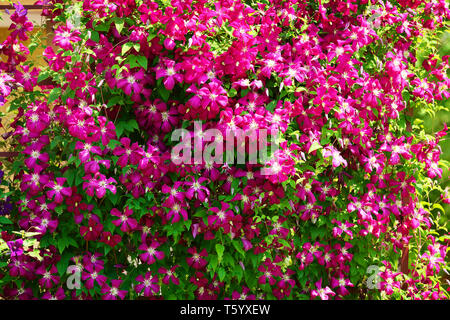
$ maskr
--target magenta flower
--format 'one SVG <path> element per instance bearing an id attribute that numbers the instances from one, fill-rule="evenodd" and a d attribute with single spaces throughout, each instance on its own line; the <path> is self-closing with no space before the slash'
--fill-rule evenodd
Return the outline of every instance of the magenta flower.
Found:
<path id="1" fill-rule="evenodd" d="M 139 255 L 139 256 L 142 261 L 150 265 L 154 263 L 156 259 L 161 260 L 163 259 L 165 255 L 163 251 L 159 251 L 155 250 L 161 245 L 157 242 L 153 240 L 148 246 L 146 242 L 145 242 L 140 245 L 138 249 L 143 251 L 145 252 Z"/>
<path id="2" fill-rule="evenodd" d="M 347 220 L 343 223 L 340 221 L 334 219 L 333 218 L 332 223 L 336 223 L 338 226 L 339 227 L 334 227 L 332 233 L 334 238 L 342 235 L 342 233 L 345 233 L 350 236 L 351 239 L 353 239 L 353 232 L 349 229 L 355 225 L 351 223 L 350 224 Z"/>
<path id="3" fill-rule="evenodd" d="M 107 231 L 108 232 L 102 232 L 101 234 L 101 238 L 99 241 L 104 243 L 113 248 L 114 247 L 121 242 L 122 238 L 120 235 L 116 234 L 113 235 L 111 232 Z"/>
<path id="4" fill-rule="evenodd" d="M 54 71 L 59 71 L 65 67 L 66 63 L 70 61 L 71 57 L 69 56 L 63 56 L 63 52 L 58 52 L 60 53 L 56 54 L 51 46 L 47 47 L 46 47 L 43 53 L 43 55 L 47 60 L 49 64 L 50 69 Z"/>
<path id="5" fill-rule="evenodd" d="M 85 281 L 84 284 L 88 290 L 93 289 L 96 282 L 101 288 L 105 285 L 107 281 L 107 277 L 103 275 L 99 274 L 99 272 L 104 268 L 99 265 L 95 265 L 90 263 L 86 266 L 85 265 L 85 270 L 82 274 L 82 280 Z"/>
<path id="6" fill-rule="evenodd" d="M 184 202 L 180 202 L 175 200 L 171 200 L 170 197 L 162 204 L 163 207 L 168 208 L 167 219 L 173 223 L 177 223 L 180 219 L 180 214 L 186 222 L 187 219 L 188 221 L 188 214 L 186 210 L 187 204 Z"/>
<path id="7" fill-rule="evenodd" d="M 232 299 L 235 300 L 256 300 L 256 296 L 254 294 L 250 294 L 250 290 L 249 288 L 244 286 L 242 289 L 242 292 L 240 293 L 237 291 L 233 291 L 232 295 Z"/>
<path id="8" fill-rule="evenodd" d="M 228 103 L 227 93 L 223 87 L 216 82 L 209 82 L 207 86 L 205 86 L 198 91 L 198 93 L 201 98 L 201 106 L 207 110 L 207 118 L 210 119 L 214 118 L 219 112 L 221 109 L 226 107 Z"/>
<path id="9" fill-rule="evenodd" d="M 207 178 L 200 177 L 197 181 L 194 177 L 191 176 L 187 178 L 192 181 L 186 181 L 185 184 L 188 188 L 186 192 L 186 197 L 191 200 L 194 196 L 198 199 L 203 202 L 207 199 L 207 196 L 209 196 L 209 189 L 202 185 L 202 183 L 209 181 Z"/>
<path id="10" fill-rule="evenodd" d="M 10 17 L 12 23 L 9 28 L 9 30 L 12 30 L 10 36 L 13 38 L 17 38 L 23 41 L 27 41 L 29 37 L 26 33 L 33 30 L 33 23 L 28 19 L 27 14 L 27 10 L 19 3 L 13 4 L 16 10 Z"/>
<path id="11" fill-rule="evenodd" d="M 230 206 L 229 204 L 225 202 L 221 202 L 221 208 L 213 207 L 209 209 L 212 212 L 216 214 L 212 215 L 209 215 L 207 221 L 208 219 L 208 226 L 217 228 L 220 227 L 224 227 L 233 219 L 234 215 L 232 210 L 230 210 Z"/>
<path id="12" fill-rule="evenodd" d="M 116 193 L 116 189 L 115 185 L 116 181 L 114 178 L 106 178 L 103 174 L 97 173 L 93 176 L 87 176 L 83 177 L 84 182 L 83 185 L 83 189 L 86 190 L 86 194 L 90 196 L 96 195 L 99 199 L 106 195 L 106 190 L 110 191 L 114 194 Z"/>
<path id="13" fill-rule="evenodd" d="M 132 73 L 132 72 L 128 70 L 124 70 L 121 75 L 121 77 L 117 82 L 117 87 L 123 90 L 126 95 L 136 94 L 140 93 L 143 89 L 143 82 L 145 74 L 143 68 L 140 68 L 138 72 Z M 127 69 L 130 69 L 129 65 Z"/>
<path id="14" fill-rule="evenodd" d="M 41 151 L 42 149 L 45 145 L 41 143 L 37 142 L 28 146 L 24 149 L 23 153 L 30 156 L 30 157 L 25 159 L 24 162 L 27 167 L 31 169 L 32 168 L 38 164 L 38 160 L 42 163 L 46 163 L 49 161 L 49 157 L 48 153 L 42 153 Z"/>
<path id="15" fill-rule="evenodd" d="M 183 185 L 183 183 L 179 181 L 176 181 L 172 187 L 165 185 L 162 186 L 161 191 L 164 193 L 169 194 L 167 200 L 171 202 L 176 202 L 174 201 L 183 202 L 184 200 L 184 192 L 179 190 Z"/>
<path id="16" fill-rule="evenodd" d="M 176 276 L 175 270 L 179 267 L 179 265 L 175 265 L 169 269 L 162 267 L 159 268 L 158 273 L 164 274 L 164 276 L 162 280 L 163 283 L 167 285 L 171 282 L 176 285 L 179 285 L 180 281 L 179 280 Z"/>
<path id="17" fill-rule="evenodd" d="M 341 165 L 344 167 L 348 166 L 347 165 L 347 162 L 341 155 L 339 151 L 332 146 L 328 146 L 324 148 L 323 153 L 323 158 L 332 157 L 332 164 L 335 169 Z"/>
<path id="18" fill-rule="evenodd" d="M 121 280 L 112 280 L 111 283 L 111 287 L 106 284 L 102 287 L 101 292 L 103 294 L 102 299 L 105 300 L 116 300 L 119 298 L 123 300 L 128 292 L 125 290 L 120 290 L 120 285 L 121 285 L 123 281 Z"/>
<path id="19" fill-rule="evenodd" d="M 22 65 L 23 72 L 16 72 L 15 77 L 16 81 L 20 83 L 23 87 L 25 91 L 33 91 L 34 86 L 37 84 L 37 78 L 39 74 L 39 70 L 37 68 L 33 68 L 31 71 L 29 66 L 24 65 L 23 67 Z"/>
<path id="20" fill-rule="evenodd" d="M 89 241 L 93 241 L 97 240 L 101 233 L 103 229 L 103 225 L 95 220 L 95 219 L 91 218 L 88 222 L 88 226 L 81 226 L 80 229 L 80 234 L 85 240 Z"/>
<path id="21" fill-rule="evenodd" d="M 57 177 L 54 181 L 50 181 L 50 182 L 46 184 L 46 187 L 50 189 L 46 194 L 47 194 L 48 199 L 52 199 L 54 196 L 54 201 L 57 203 L 61 203 L 64 199 L 66 197 L 70 197 L 72 193 L 72 189 L 69 187 L 63 187 L 63 186 L 67 179 L 62 177 Z"/>
<path id="22" fill-rule="evenodd" d="M 296 272 L 290 269 L 288 269 L 281 275 L 281 279 L 277 284 L 277 286 L 280 288 L 291 288 L 295 287 L 295 280 L 291 278 L 294 276 L 295 273 Z"/>
<path id="23" fill-rule="evenodd" d="M 50 269 L 48 271 L 45 266 L 42 266 L 36 269 L 36 273 L 42 276 L 43 277 L 39 279 L 39 284 L 45 288 L 49 289 L 50 288 L 59 283 L 60 277 L 57 275 L 58 271 L 55 265 L 52 265 Z"/>
<path id="24" fill-rule="evenodd" d="M 81 150 L 79 153 L 79 157 L 82 163 L 84 163 L 90 160 L 91 158 L 91 154 L 95 154 L 100 155 L 102 151 L 100 147 L 92 145 L 93 140 L 91 142 L 90 139 L 85 142 L 77 141 L 75 145 L 75 150 Z"/>
<path id="25" fill-rule="evenodd" d="M 192 255 L 192 257 L 185 258 L 189 266 L 193 267 L 195 269 L 199 270 L 203 269 L 206 265 L 207 264 L 207 260 L 203 258 L 208 256 L 206 249 L 202 249 L 200 253 L 198 253 L 196 248 L 195 247 L 191 247 L 187 249 L 188 253 Z"/>
<path id="26" fill-rule="evenodd" d="M 163 132 L 170 132 L 175 127 L 178 122 L 178 117 L 177 117 L 179 114 L 176 108 L 173 104 L 169 107 L 164 103 L 160 103 L 156 105 L 158 112 L 159 110 L 159 114 L 158 119 L 160 116 L 161 120 L 162 121 L 157 121 L 155 125 L 155 127 Z"/>
<path id="27" fill-rule="evenodd" d="M 141 150 L 137 142 L 131 144 L 131 140 L 126 137 L 124 137 L 120 139 L 122 146 L 118 146 L 114 149 L 113 154 L 120 157 L 117 161 L 117 166 L 118 164 L 122 168 L 126 166 L 129 162 L 134 165 L 138 163 L 139 159 L 139 150 Z"/>
<path id="28" fill-rule="evenodd" d="M 30 111 L 32 112 L 27 112 L 27 118 L 26 127 L 32 132 L 36 133 L 40 133 L 46 128 L 47 128 L 50 122 L 50 118 L 47 112 L 35 111 Z M 39 104 L 35 106 L 39 108 Z"/>
<path id="29" fill-rule="evenodd" d="M 412 156 L 409 151 L 405 142 L 404 143 L 405 138 L 404 136 L 391 142 L 385 142 L 380 148 L 381 151 L 386 151 L 391 152 L 388 162 L 391 165 L 395 165 L 400 163 L 400 155 L 404 157 L 403 158 L 407 159 L 411 159 L 413 157 Z"/>
<path id="30" fill-rule="evenodd" d="M 71 72 L 67 72 L 65 76 L 66 76 L 67 81 L 71 84 L 69 86 L 72 90 L 76 91 L 78 88 L 82 88 L 86 86 L 86 77 L 87 77 L 86 73 L 82 72 L 81 68 L 79 67 L 74 67 Z"/>
<path id="31" fill-rule="evenodd" d="M 113 208 L 111 211 L 111 215 L 118 217 L 120 218 L 111 222 L 116 226 L 120 226 L 120 230 L 123 232 L 129 232 L 136 229 L 138 225 L 137 221 L 133 218 L 129 217 L 133 214 L 133 212 L 128 206 L 124 208 L 126 209 L 123 213 L 118 210 L 119 209 Z"/>
<path id="32" fill-rule="evenodd" d="M 35 165 L 32 173 L 23 175 L 21 186 L 21 191 L 26 191 L 28 188 L 32 194 L 36 193 L 40 191 L 42 187 L 46 185 L 47 184 L 49 180 L 49 176 L 45 174 L 41 174 L 42 171 L 43 173 L 43 167 L 36 165 Z"/>
<path id="33" fill-rule="evenodd" d="M 374 168 L 376 173 L 376 174 L 380 174 L 383 170 L 385 165 L 386 157 L 382 154 L 377 154 L 372 151 L 369 151 L 369 153 L 368 157 L 362 156 L 362 161 L 365 165 L 364 164 L 364 168 L 367 173 L 371 173 Z"/>
<path id="34" fill-rule="evenodd" d="M 0 92 L 2 93 L 3 97 L 7 97 L 10 93 L 11 91 L 11 87 L 5 83 L 13 81 L 15 79 L 5 73 L 1 73 L 0 76 Z"/>
<path id="35" fill-rule="evenodd" d="M 108 121 L 106 117 L 100 116 L 97 119 L 99 123 L 99 126 L 98 126 L 96 131 L 95 132 L 92 136 L 93 141 L 101 141 L 101 144 L 105 146 L 108 145 L 109 141 L 116 138 L 116 131 L 114 123 L 112 121 Z"/>
<path id="36" fill-rule="evenodd" d="M 262 265 L 259 266 L 258 269 L 262 274 L 258 279 L 258 283 L 261 284 L 269 283 L 272 287 L 276 282 L 275 276 L 276 277 L 282 276 L 281 275 L 281 269 L 280 267 L 275 265 L 271 262 L 269 258 L 266 258 Z"/>
<path id="37" fill-rule="evenodd" d="M 60 25 L 55 31 L 55 35 L 53 39 L 53 44 L 54 44 L 60 47 L 65 50 L 73 50 L 72 42 L 73 43 L 75 43 L 82 40 L 79 36 L 81 32 L 77 30 L 73 30 L 72 31 L 73 27 L 68 21 L 66 25 L 67 26 Z"/>
<path id="38" fill-rule="evenodd" d="M 147 272 L 144 277 L 143 275 L 139 275 L 136 279 L 136 281 L 140 283 L 135 286 L 136 293 L 142 293 L 144 297 L 149 297 L 159 293 L 160 288 L 158 284 L 158 277 L 154 275 L 153 276 L 151 272 Z"/>
<path id="39" fill-rule="evenodd" d="M 84 169 L 86 174 L 87 173 L 94 174 L 94 175 L 100 171 L 100 164 L 104 166 L 107 169 L 109 169 L 111 165 L 111 161 L 109 160 L 93 160 L 85 163 Z"/>
<path id="40" fill-rule="evenodd" d="M 345 275 L 341 273 L 338 278 L 332 277 L 331 279 L 331 283 L 330 283 L 333 288 L 337 288 L 337 291 L 336 291 L 339 295 L 344 296 L 349 294 L 347 287 L 352 287 L 354 286 L 349 279 L 345 277 Z"/>
<path id="41" fill-rule="evenodd" d="M 66 297 L 65 292 L 63 288 L 59 287 L 56 291 L 55 295 L 54 295 L 47 291 L 42 297 L 42 299 L 47 300 L 62 300 L 66 299 Z"/>
<path id="42" fill-rule="evenodd" d="M 318 295 L 321 299 L 322 300 L 328 300 L 329 298 L 329 296 L 335 296 L 335 293 L 327 286 L 324 288 L 322 288 L 322 278 L 317 282 L 315 283 L 316 289 L 313 289 L 311 292 L 311 297 L 314 298 L 318 297 Z"/>
<path id="43" fill-rule="evenodd" d="M 395 280 L 398 276 L 402 274 L 399 272 L 394 273 L 389 270 L 389 266 L 391 266 L 385 260 L 384 263 L 386 266 L 386 270 L 384 271 L 379 273 L 379 275 L 382 279 L 379 284 L 380 285 L 380 289 L 386 293 L 388 295 L 392 295 L 394 291 L 394 288 L 399 289 L 401 288 L 401 284 L 399 280 Z"/>
<path id="44" fill-rule="evenodd" d="M 174 87 L 176 82 L 181 83 L 183 82 L 183 74 L 178 73 L 181 68 L 181 64 L 176 64 L 175 61 L 168 59 L 164 59 L 160 65 L 156 69 L 156 79 L 164 78 L 163 83 L 167 90 L 172 90 Z"/>

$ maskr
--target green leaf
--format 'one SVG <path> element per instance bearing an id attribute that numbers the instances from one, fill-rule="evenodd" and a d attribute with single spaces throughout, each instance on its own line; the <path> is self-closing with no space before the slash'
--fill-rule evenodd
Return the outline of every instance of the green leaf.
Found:
<path id="1" fill-rule="evenodd" d="M 131 68 L 139 67 L 140 66 L 137 60 L 138 58 L 138 56 L 134 55 L 129 55 L 125 61 L 125 65 L 126 64 L 128 63 L 130 65 L 130 69 Z"/>
<path id="2" fill-rule="evenodd" d="M 78 248 L 79 246 L 77 242 L 72 238 L 68 238 L 69 245 L 74 246 L 72 247 Z"/>
<path id="3" fill-rule="evenodd" d="M 114 150 L 116 146 L 121 144 L 120 141 L 116 140 L 110 140 L 107 146 L 112 150 Z"/>
<path id="4" fill-rule="evenodd" d="M 66 171 L 63 175 L 66 179 L 67 177 L 67 184 L 70 186 L 72 186 L 74 181 L 75 175 L 75 171 L 72 169 L 70 169 Z"/>
<path id="5" fill-rule="evenodd" d="M 37 81 L 39 83 L 44 80 L 48 78 L 50 76 L 49 72 L 45 71 L 44 72 L 40 72 L 38 76 Z"/>
<path id="6" fill-rule="evenodd" d="M 107 22 L 109 23 L 100 23 L 98 24 L 94 27 L 96 31 L 107 32 L 109 31 L 111 21 Z"/>
<path id="7" fill-rule="evenodd" d="M 233 240 L 232 243 L 235 249 L 243 256 L 245 256 L 245 251 L 244 251 L 242 246 L 237 240 Z"/>
<path id="8" fill-rule="evenodd" d="M 131 119 L 127 121 L 127 129 L 130 133 L 131 132 L 135 130 L 138 130 L 139 129 L 137 121 L 135 119 Z M 131 129 L 133 130 L 130 130 Z"/>
<path id="9" fill-rule="evenodd" d="M 90 39 L 93 41 L 98 43 L 99 41 L 99 33 L 97 31 L 93 30 L 89 30 L 90 34 L 91 32 Z"/>
<path id="10" fill-rule="evenodd" d="M 148 66 L 148 59 L 144 56 L 137 56 L 137 63 L 141 66 L 146 70 Z"/>
<path id="11" fill-rule="evenodd" d="M 57 242 L 57 247 L 60 253 L 62 253 L 67 246 L 68 248 L 68 241 L 66 237 L 61 237 L 63 238 L 59 238 Z"/>
<path id="12" fill-rule="evenodd" d="M 121 54 L 124 55 L 125 55 L 125 53 L 129 51 L 133 46 L 133 43 L 132 42 L 128 42 L 126 43 L 122 46 L 122 50 Z"/>
<path id="13" fill-rule="evenodd" d="M 1 216 L 0 217 L 0 224 L 12 224 L 14 223 L 7 218 L 2 216 Z"/>
<path id="14" fill-rule="evenodd" d="M 122 96 L 114 96 L 110 98 L 107 104 L 108 107 L 110 107 L 121 103 L 123 100 Z"/>
<path id="15" fill-rule="evenodd" d="M 436 203 L 436 205 L 435 203 L 432 207 L 432 209 L 437 209 L 441 211 L 445 214 L 445 210 L 441 204 Z"/>
<path id="16" fill-rule="evenodd" d="M 170 91 L 169 91 L 162 85 L 158 87 L 158 92 L 165 103 L 166 102 L 167 102 L 169 98 L 170 94 Z"/>
<path id="17" fill-rule="evenodd" d="M 124 25 L 124 21 L 121 19 L 117 19 L 115 23 L 116 28 L 119 34 L 120 34 L 123 29 Z"/>
<path id="18" fill-rule="evenodd" d="M 224 250 L 225 249 L 223 245 L 218 243 L 218 244 L 215 245 L 215 248 L 218 256 L 218 260 L 221 261 L 223 256 Z"/>
<path id="19" fill-rule="evenodd" d="M 224 280 L 226 273 L 224 269 L 223 268 L 219 268 L 218 272 L 219 280 L 222 281 Z"/>
<path id="20" fill-rule="evenodd" d="M 310 153 L 314 152 L 314 151 L 319 149 L 323 147 L 316 141 L 314 141 L 310 147 L 308 151 L 308 153 Z"/>
<path id="21" fill-rule="evenodd" d="M 59 262 L 57 264 L 57 269 L 60 276 L 63 276 L 65 273 L 66 275 L 68 265 L 71 258 L 73 257 L 71 253 L 67 252 L 63 254 L 63 255 Z"/>
<path id="22" fill-rule="evenodd" d="M 266 109 L 271 112 L 273 112 L 273 110 L 274 110 L 277 103 L 277 101 L 273 100 L 268 104 L 266 105 Z"/>
<path id="23" fill-rule="evenodd" d="M 119 121 L 116 125 L 116 131 L 117 137 L 120 137 L 122 134 L 125 128 L 125 124 L 127 124 L 123 121 Z"/>
<path id="24" fill-rule="evenodd" d="M 235 88 L 231 88 L 228 94 L 229 97 L 233 97 L 237 95 L 237 90 Z"/>
<path id="25" fill-rule="evenodd" d="M 231 185 L 231 189 L 234 190 L 233 192 L 235 195 L 236 191 L 235 191 L 239 185 L 240 179 L 234 179 Z"/>
<path id="26" fill-rule="evenodd" d="M 286 247 L 289 248 L 291 248 L 291 246 L 285 239 L 281 238 L 279 238 L 278 241 Z"/>
<path id="27" fill-rule="evenodd" d="M 363 255 L 359 254 L 355 254 L 354 257 L 354 259 L 359 265 L 364 266 L 366 265 L 366 263 Z"/>
<path id="28" fill-rule="evenodd" d="M 243 276 L 244 275 L 243 270 L 240 264 L 236 264 L 234 270 L 234 274 L 237 278 L 239 282 L 242 280 Z"/>
<path id="29" fill-rule="evenodd" d="M 82 184 L 83 180 L 83 174 L 81 173 L 77 174 L 75 176 L 75 185 L 79 185 Z"/>
<path id="30" fill-rule="evenodd" d="M 209 262 L 210 267 L 212 272 L 214 273 L 217 268 L 218 264 L 218 257 L 214 255 L 212 255 Z"/>
<path id="31" fill-rule="evenodd" d="M 108 198 L 114 206 L 115 205 L 116 205 L 119 198 L 117 192 L 114 194 L 110 194 L 108 197 Z"/>
<path id="32" fill-rule="evenodd" d="M 61 95 L 61 88 L 54 88 L 50 93 L 48 99 L 48 103 L 50 103 L 54 101 L 60 97 Z"/>

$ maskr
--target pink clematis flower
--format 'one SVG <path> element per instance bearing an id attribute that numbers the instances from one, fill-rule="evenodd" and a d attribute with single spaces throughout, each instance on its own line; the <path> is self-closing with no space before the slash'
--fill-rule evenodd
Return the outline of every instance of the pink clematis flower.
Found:
<path id="1" fill-rule="evenodd" d="M 175 270 L 179 267 L 179 265 L 175 265 L 169 269 L 162 267 L 159 268 L 158 273 L 164 274 L 164 276 L 162 280 L 163 283 L 167 285 L 171 282 L 176 285 L 179 285 L 180 281 L 179 280 L 176 276 Z"/>
<path id="2" fill-rule="evenodd" d="M 125 210 L 122 214 L 118 209 L 114 208 L 111 210 L 111 215 L 118 217 L 120 218 L 111 222 L 116 226 L 120 226 L 120 230 L 123 232 L 128 232 L 132 231 L 136 229 L 138 225 L 137 221 L 133 218 L 129 218 L 133 213 L 133 211 L 127 206 L 126 208 L 125 206 Z"/>
<path id="3" fill-rule="evenodd" d="M 347 165 L 347 162 L 341 155 L 339 151 L 332 146 L 328 146 L 324 148 L 323 153 L 323 158 L 332 157 L 332 164 L 335 169 L 341 165 L 344 167 L 348 166 Z"/>
<path id="4" fill-rule="evenodd" d="M 145 242 L 140 245 L 138 249 L 143 251 L 145 252 L 139 255 L 139 256 L 142 261 L 150 265 L 156 262 L 157 259 L 162 260 L 163 259 L 165 255 L 163 251 L 160 251 L 156 250 L 160 245 L 157 241 L 152 241 L 148 246 L 146 242 Z"/>
<path id="5" fill-rule="evenodd" d="M 311 293 L 311 297 L 314 298 L 318 297 L 318 295 L 321 299 L 322 300 L 329 300 L 329 296 L 335 296 L 336 294 L 327 286 L 324 288 L 322 288 L 322 278 L 317 282 L 315 283 L 316 289 L 312 290 Z"/>
<path id="6" fill-rule="evenodd" d="M 144 68 L 140 68 L 139 71 L 134 73 L 128 70 L 124 70 L 122 74 L 121 73 L 121 77 L 117 82 L 117 87 L 123 90 L 126 95 L 129 95 L 139 93 L 143 90 L 143 82 L 145 74 Z M 129 65 L 128 68 L 130 69 Z"/>
<path id="7" fill-rule="evenodd" d="M 202 249 L 200 253 L 198 253 L 196 247 L 192 247 L 187 250 L 189 254 L 193 256 L 186 258 L 188 265 L 198 270 L 202 269 L 206 266 L 207 262 L 207 260 L 203 258 L 208 256 L 206 249 Z"/>
<path id="8" fill-rule="evenodd" d="M 69 22 L 64 26 L 62 25 L 58 27 L 55 31 L 55 35 L 53 39 L 53 44 L 60 47 L 65 50 L 73 50 L 73 46 L 72 43 L 75 43 L 81 41 L 81 38 L 78 36 L 82 33 L 81 32 L 77 30 L 73 30 L 72 31 L 73 27 Z"/>
<path id="9" fill-rule="evenodd" d="M 186 192 L 186 197 L 191 200 L 194 196 L 203 202 L 207 199 L 207 196 L 209 196 L 209 189 L 202 185 L 203 182 L 210 181 L 206 178 L 201 177 L 196 180 L 193 176 L 189 177 L 191 181 L 188 181 L 185 183 L 188 188 Z"/>
<path id="10" fill-rule="evenodd" d="M 101 292 L 103 294 L 102 299 L 105 300 L 117 300 L 117 298 L 124 299 L 128 291 L 124 290 L 120 290 L 119 288 L 123 281 L 121 280 L 112 280 L 111 283 L 111 287 L 106 284 L 102 287 Z"/>
<path id="11" fill-rule="evenodd" d="M 62 203 L 65 197 L 70 197 L 72 193 L 72 189 L 69 187 L 63 187 L 63 186 L 67 179 L 63 177 L 57 177 L 54 181 L 50 181 L 50 182 L 46 184 L 46 187 L 50 189 L 50 190 L 46 192 L 48 199 L 52 199 L 54 196 L 54 201 L 57 203 Z"/>
<path id="12" fill-rule="evenodd" d="M 92 264 L 88 264 L 82 274 L 82 280 L 85 281 L 84 284 L 88 290 L 93 289 L 96 282 L 101 288 L 105 285 L 107 281 L 107 277 L 98 273 L 103 269 L 101 266 Z"/>
<path id="13" fill-rule="evenodd" d="M 152 296 L 158 293 L 159 293 L 160 287 L 158 284 L 159 279 L 156 275 L 152 275 L 152 272 L 148 272 L 144 275 L 146 276 L 140 275 L 135 280 L 140 283 L 135 286 L 136 293 L 140 293 L 144 295 L 142 296 L 148 297 Z"/>
<path id="14" fill-rule="evenodd" d="M 178 73 L 181 68 L 181 64 L 176 64 L 174 60 L 164 59 L 162 64 L 156 68 L 156 79 L 164 78 L 163 83 L 167 90 L 173 90 L 176 82 L 181 83 L 183 82 L 183 74 Z"/>

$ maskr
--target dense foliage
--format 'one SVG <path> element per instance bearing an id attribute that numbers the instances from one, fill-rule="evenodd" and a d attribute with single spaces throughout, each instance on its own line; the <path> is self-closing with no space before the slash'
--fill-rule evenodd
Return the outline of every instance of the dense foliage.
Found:
<path id="1" fill-rule="evenodd" d="M 440 160 L 439 141 L 447 134 L 446 126 L 432 136 L 426 135 L 422 123 L 414 115 L 418 109 L 433 113 L 443 109 L 443 101 L 449 98 L 449 56 L 440 56 L 436 47 L 448 27 L 450 11 L 445 0 L 415 1 L 321 0 L 317 1 L 245 0 L 190 1 L 96 0 L 52 0 L 40 2 L 52 35 L 47 44 L 43 30 L 36 30 L 22 5 L 10 11 L 11 33 L 1 46 L 0 79 L 1 101 L 16 113 L 9 141 L 17 156 L 3 162 L 3 195 L 0 217 L 3 241 L 0 245 L 0 296 L 6 299 L 342 299 L 445 299 L 449 297 L 445 259 L 450 236 L 440 216 L 445 212 L 440 202 L 450 202 L 448 192 L 439 186 L 443 168 L 450 164 Z M 171 153 L 177 142 L 170 138 L 175 129 L 185 128 L 195 139 L 194 121 L 202 120 L 202 130 L 215 129 L 224 136 L 239 129 L 272 132 L 280 148 L 271 145 L 273 157 L 255 164 L 228 162 L 175 163 Z M 37 66 L 31 56 L 41 46 L 46 66 Z M 193 150 L 203 152 L 211 141 L 194 139 Z M 225 159 L 230 150 L 215 153 Z M 263 167 L 270 169 L 270 174 L 260 174 Z"/>

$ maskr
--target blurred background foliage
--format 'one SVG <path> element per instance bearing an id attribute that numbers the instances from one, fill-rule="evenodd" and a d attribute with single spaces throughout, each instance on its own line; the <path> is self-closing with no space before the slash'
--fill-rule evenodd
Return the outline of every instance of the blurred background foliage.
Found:
<path id="1" fill-rule="evenodd" d="M 449 99 L 438 102 L 439 104 L 447 109 L 438 111 L 434 116 L 427 113 L 423 110 L 419 111 L 416 116 L 420 119 L 424 121 L 423 123 L 426 133 L 432 135 L 443 129 L 445 122 L 450 128 L 450 100 Z M 450 29 L 442 34 L 438 48 L 439 57 L 440 56 L 450 55 Z M 449 134 L 440 140 L 440 144 L 442 151 L 441 159 L 450 162 L 450 131 Z M 433 196 L 432 202 L 437 201 L 445 208 L 445 214 L 441 216 L 441 223 L 446 223 L 450 227 L 450 204 L 445 204 L 439 201 L 440 194 L 436 193 Z M 444 167 L 440 183 L 443 188 L 450 187 L 450 170 L 445 168 Z M 450 69 L 446 71 L 450 76 Z M 420 58 L 419 61 L 421 64 Z"/>

